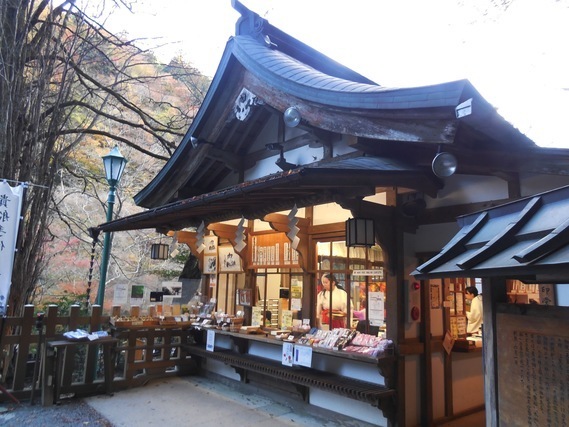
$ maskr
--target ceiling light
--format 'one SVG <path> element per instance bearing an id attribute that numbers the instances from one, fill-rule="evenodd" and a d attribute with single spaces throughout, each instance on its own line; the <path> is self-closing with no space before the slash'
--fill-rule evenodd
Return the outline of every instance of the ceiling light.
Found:
<path id="1" fill-rule="evenodd" d="M 437 177 L 442 178 L 448 177 L 452 175 L 456 172 L 457 165 L 457 161 L 456 157 L 452 154 L 447 152 L 439 152 L 434 158 L 432 162 L 432 168 L 433 172 Z"/>
<path id="2" fill-rule="evenodd" d="M 289 127 L 295 127 L 299 125 L 301 121 L 301 115 L 299 111 L 296 107 L 290 107 L 285 110 L 285 111 L 283 115 L 285 124 Z"/>

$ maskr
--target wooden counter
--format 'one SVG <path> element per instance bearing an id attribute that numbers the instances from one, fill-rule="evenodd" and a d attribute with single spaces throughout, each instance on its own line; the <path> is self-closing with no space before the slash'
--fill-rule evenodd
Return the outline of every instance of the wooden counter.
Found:
<path id="1" fill-rule="evenodd" d="M 259 384 L 268 384 L 272 387 L 286 383 L 294 385 L 306 402 L 313 402 L 313 396 L 323 397 L 320 391 L 331 393 L 370 404 L 381 411 L 382 415 L 393 422 L 396 416 L 397 400 L 395 388 L 396 358 L 393 352 L 375 357 L 299 344 L 292 341 L 276 339 L 268 333 L 254 334 L 227 331 L 210 328 L 195 328 L 195 344 L 182 345 L 185 351 L 195 358 L 201 370 L 245 382 L 255 381 Z M 312 351 L 309 357 L 300 364 L 283 364 L 283 342 L 289 342 L 295 346 L 309 347 Z M 348 411 L 353 410 L 354 403 L 336 403 Z M 208 333 L 214 333 L 216 337 L 207 337 Z M 355 416 L 347 411 L 346 415 Z M 325 401 L 330 401 L 328 396 Z"/>
<path id="2" fill-rule="evenodd" d="M 376 366 L 381 376 L 385 378 L 385 382 L 391 384 L 394 378 L 395 372 L 395 357 L 393 348 L 375 357 L 368 356 L 339 350 L 335 350 L 312 346 L 306 346 L 312 348 L 313 353 Z M 298 346 L 303 344 L 297 344 L 293 341 L 276 339 L 268 332 L 260 334 L 250 334 L 221 330 L 213 328 L 203 328 L 195 327 L 196 332 L 202 331 L 204 335 L 195 334 L 194 337 L 199 344 L 205 344 L 205 333 L 211 329 L 217 335 L 230 337 L 238 348 L 238 352 L 244 354 L 249 352 L 250 343 L 255 342 L 282 347 L 283 342 L 290 342 Z"/>
<path id="3" fill-rule="evenodd" d="M 314 353 L 319 353 L 347 359 L 355 360 L 366 363 L 376 363 L 380 359 L 387 359 L 392 358 L 394 354 L 394 350 L 392 349 L 388 352 L 383 353 L 375 357 L 371 357 L 365 355 L 330 349 L 314 346 L 310 346 Z M 277 345 L 281 345 L 285 342 L 290 342 L 296 345 L 303 345 L 289 340 L 280 340 L 269 334 L 271 333 L 255 334 L 249 334 L 219 330 L 215 329 L 215 332 L 218 333 L 231 336 L 237 339 L 262 342 Z"/>

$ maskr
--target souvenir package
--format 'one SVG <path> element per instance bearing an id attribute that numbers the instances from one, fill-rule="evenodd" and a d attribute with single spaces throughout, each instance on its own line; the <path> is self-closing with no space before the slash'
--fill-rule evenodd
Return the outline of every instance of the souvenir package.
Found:
<path id="1" fill-rule="evenodd" d="M 385 352 L 392 347 L 393 342 L 384 338 L 358 332 L 352 340 L 350 344 L 342 349 L 347 352 L 362 354 L 367 356 L 376 357 Z"/>

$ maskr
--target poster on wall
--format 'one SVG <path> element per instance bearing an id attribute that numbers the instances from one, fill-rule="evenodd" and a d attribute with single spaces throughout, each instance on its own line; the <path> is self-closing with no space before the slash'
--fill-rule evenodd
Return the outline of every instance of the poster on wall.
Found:
<path id="1" fill-rule="evenodd" d="M 553 284 L 540 284 L 539 287 L 539 296 L 540 304 L 552 306 L 556 305 L 555 298 L 555 288 Z"/>
<path id="2" fill-rule="evenodd" d="M 467 333 L 467 318 L 464 316 L 457 316 L 456 318 L 457 332 L 459 336 L 465 336 Z"/>
<path id="3" fill-rule="evenodd" d="M 218 240 L 217 236 L 213 235 L 209 235 L 204 237 L 204 242 L 205 246 L 204 253 L 206 255 L 217 255 L 218 244 Z"/>
<path id="4" fill-rule="evenodd" d="M 437 309 L 441 308 L 441 284 L 439 283 L 431 283 L 430 288 L 430 297 L 431 309 Z"/>
<path id="5" fill-rule="evenodd" d="M 132 285 L 131 288 L 130 298 L 130 302 L 131 306 L 134 305 L 139 305 L 139 306 L 143 304 L 144 296 L 144 292 L 145 288 L 144 285 Z"/>
<path id="6" fill-rule="evenodd" d="M 294 345 L 294 351 L 293 364 L 307 367 L 311 367 L 312 361 L 312 347 L 308 346 L 300 345 Z"/>
<path id="7" fill-rule="evenodd" d="M 206 351 L 214 352 L 215 350 L 215 332 L 212 330 L 208 330 L 207 332 L 206 345 Z"/>
<path id="8" fill-rule="evenodd" d="M 204 255 L 204 269 L 203 273 L 206 274 L 213 274 L 217 273 L 217 255 Z"/>
<path id="9" fill-rule="evenodd" d="M 219 263 L 220 261 L 219 270 L 221 272 L 241 272 L 242 270 L 241 259 L 234 250 L 233 246 L 221 246 L 218 248 L 219 258 Z"/>
<path id="10" fill-rule="evenodd" d="M 458 334 L 459 336 L 457 321 L 457 317 L 455 316 L 451 317 L 450 318 L 450 331 L 451 335 L 454 339 L 458 339 L 459 338 Z"/>
<path id="11" fill-rule="evenodd" d="M 180 298 L 182 294 L 182 282 L 178 281 L 163 281 L 161 284 L 161 290 L 163 294 L 163 296 L 171 296 L 175 298 Z"/>
<path id="12" fill-rule="evenodd" d="M 113 293 L 113 305 L 116 306 L 122 306 L 127 304 L 128 302 L 128 285 L 126 284 L 118 284 L 114 286 Z"/>
<path id="13" fill-rule="evenodd" d="M 256 267 L 291 266 L 299 266 L 298 252 L 291 245 L 285 233 L 272 233 L 268 234 L 252 236 L 250 249 L 251 265 Z"/>
<path id="14" fill-rule="evenodd" d="M 296 311 L 300 311 L 302 308 L 302 300 L 299 298 L 291 298 L 291 310 Z"/>
<path id="15" fill-rule="evenodd" d="M 383 292 L 369 292 L 369 301 L 368 305 L 369 321 L 370 326 L 381 326 L 384 324 L 385 314 L 385 297 Z"/>
<path id="16" fill-rule="evenodd" d="M 456 292 L 455 295 L 456 310 L 456 314 L 459 315 L 464 314 L 464 294 L 461 292 Z"/>

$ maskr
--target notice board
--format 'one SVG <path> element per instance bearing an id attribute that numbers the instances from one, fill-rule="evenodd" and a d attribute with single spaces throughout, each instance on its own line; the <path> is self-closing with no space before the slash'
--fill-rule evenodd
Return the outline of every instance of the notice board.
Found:
<path id="1" fill-rule="evenodd" d="M 500 425 L 511 426 L 569 426 L 569 309 L 565 307 L 548 307 L 540 306 L 536 308 L 526 306 L 518 308 L 509 307 L 509 313 L 498 312 L 496 320 L 497 332 L 498 394 L 499 415 Z M 519 309 L 519 313 L 512 312 Z"/>

